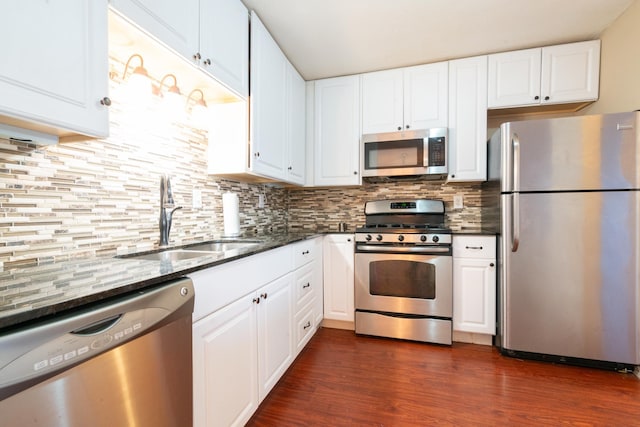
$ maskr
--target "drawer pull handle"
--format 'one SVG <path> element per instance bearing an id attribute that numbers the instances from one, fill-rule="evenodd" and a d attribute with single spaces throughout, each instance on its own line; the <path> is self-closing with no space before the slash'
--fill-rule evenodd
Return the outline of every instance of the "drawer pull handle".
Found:
<path id="1" fill-rule="evenodd" d="M 309 254 L 309 250 L 305 250 L 307 251 L 303 251 L 302 254 L 303 255 Z"/>
<path id="2" fill-rule="evenodd" d="M 481 246 L 466 246 L 466 249 L 481 250 L 484 248 Z"/>
<path id="3" fill-rule="evenodd" d="M 310 287 L 310 283 L 308 281 L 306 284 L 301 287 L 304 289 L 308 288 Z"/>
<path id="4" fill-rule="evenodd" d="M 254 298 L 253 301 L 253 303 L 258 304 L 260 303 L 260 298 Z"/>
<path id="5" fill-rule="evenodd" d="M 268 294 L 266 293 L 264 293 L 260 295 L 260 298 L 265 299 L 267 299 Z"/>
<path id="6" fill-rule="evenodd" d="M 311 324 L 309 320 L 304 326 L 303 329 L 304 330 L 309 329 L 307 328 L 311 327 Z"/>

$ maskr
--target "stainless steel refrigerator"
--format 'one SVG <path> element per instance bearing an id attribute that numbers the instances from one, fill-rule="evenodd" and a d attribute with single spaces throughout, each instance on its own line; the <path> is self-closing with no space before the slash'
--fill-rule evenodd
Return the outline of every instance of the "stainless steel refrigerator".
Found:
<path id="1" fill-rule="evenodd" d="M 640 112 L 504 123 L 489 141 L 489 182 L 499 183 L 500 235 L 499 331 L 498 344 L 504 354 L 527 357 L 539 357 L 556 361 L 584 364 L 597 364 L 614 368 L 640 364 L 639 332 L 640 280 Z"/>

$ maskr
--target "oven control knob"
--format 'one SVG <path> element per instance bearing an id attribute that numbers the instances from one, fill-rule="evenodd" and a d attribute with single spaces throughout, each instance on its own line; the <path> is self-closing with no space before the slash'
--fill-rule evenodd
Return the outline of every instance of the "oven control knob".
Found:
<path id="1" fill-rule="evenodd" d="M 377 241 L 381 241 L 383 239 L 382 235 L 378 234 L 380 235 L 377 235 L 376 239 Z"/>
<path id="2" fill-rule="evenodd" d="M 372 237 L 369 233 L 367 236 L 366 234 L 365 240 L 367 241 L 371 241 Z"/>
<path id="3" fill-rule="evenodd" d="M 438 236 L 433 236 L 432 239 L 433 242 L 436 243 L 440 240 Z"/>
<path id="4" fill-rule="evenodd" d="M 423 235 L 420 237 L 420 241 L 422 242 L 426 242 L 427 238 L 425 235 Z"/>
<path id="5" fill-rule="evenodd" d="M 398 241 L 402 242 L 403 240 L 404 242 L 404 237 L 403 235 L 399 235 L 398 237 Z"/>

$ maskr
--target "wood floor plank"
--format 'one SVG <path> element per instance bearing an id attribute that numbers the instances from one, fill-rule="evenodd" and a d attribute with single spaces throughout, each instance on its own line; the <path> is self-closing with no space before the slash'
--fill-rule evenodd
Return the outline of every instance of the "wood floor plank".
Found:
<path id="1" fill-rule="evenodd" d="M 640 426 L 640 380 L 633 375 L 594 369 L 523 360 L 502 356 L 494 347 L 456 343 L 452 347 L 380 338 L 357 336 L 351 331 L 321 328 L 259 408 L 247 426 L 468 426 L 522 425 L 542 426 Z"/>

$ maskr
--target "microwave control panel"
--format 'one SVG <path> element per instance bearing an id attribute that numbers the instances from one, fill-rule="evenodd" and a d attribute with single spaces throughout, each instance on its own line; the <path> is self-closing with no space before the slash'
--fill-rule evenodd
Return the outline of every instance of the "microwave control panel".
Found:
<path id="1" fill-rule="evenodd" d="M 430 137 L 428 147 L 429 152 L 428 154 L 429 162 L 429 166 L 446 166 L 446 148 L 445 139 L 444 135 L 439 137 Z"/>

